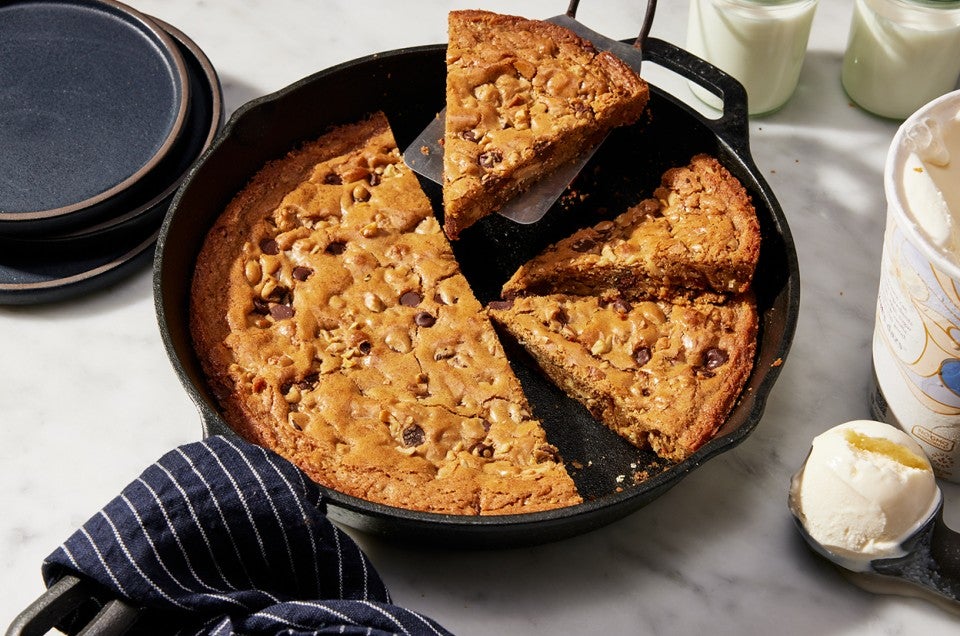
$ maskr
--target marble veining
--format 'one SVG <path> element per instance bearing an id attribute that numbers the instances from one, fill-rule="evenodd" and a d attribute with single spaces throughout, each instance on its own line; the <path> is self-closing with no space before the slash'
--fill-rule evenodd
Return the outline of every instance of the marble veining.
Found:
<path id="1" fill-rule="evenodd" d="M 750 121 L 751 153 L 788 216 L 799 254 L 802 285 L 801 314 L 793 348 L 758 429 L 739 446 L 701 467 L 660 499 L 627 518 L 586 535 L 539 547 L 486 552 L 410 549 L 355 534 L 392 591 L 395 601 L 431 616 L 456 633 L 817 634 L 956 634 L 960 620 L 918 600 L 872 595 L 857 588 L 806 549 L 785 508 L 789 477 L 804 459 L 812 437 L 833 424 L 869 416 L 870 348 L 885 210 L 881 176 L 884 156 L 898 124 L 868 115 L 848 103 L 838 77 L 853 3 L 823 0 L 818 8 L 798 91 L 780 112 Z M 170 367 L 156 326 L 149 273 L 146 269 L 110 288 L 78 300 L 38 307 L 0 307 L 0 508 L 0 623 L 4 626 L 42 590 L 40 561 L 146 466 L 171 447 L 200 437 L 199 418 Z M 220 72 L 228 111 L 326 67 L 378 51 L 445 41 L 446 12 L 453 8 L 483 8 L 544 18 L 564 12 L 563 0 L 446 2 L 248 0 L 230 3 L 207 0 L 132 0 L 133 6 L 179 27 L 202 47 Z M 584 1 L 579 18 L 590 27 L 618 38 L 633 37 L 640 23 L 642 2 Z M 661 2 L 652 35 L 684 45 L 687 1 Z M 651 82 L 696 105 L 684 81 L 653 67 Z M 944 484 L 947 525 L 960 530 L 960 487 Z"/>

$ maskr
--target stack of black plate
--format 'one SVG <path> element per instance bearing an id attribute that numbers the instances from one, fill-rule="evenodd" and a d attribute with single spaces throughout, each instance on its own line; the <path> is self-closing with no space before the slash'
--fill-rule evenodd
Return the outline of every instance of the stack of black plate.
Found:
<path id="1" fill-rule="evenodd" d="M 151 261 L 158 231 L 173 195 L 193 162 L 203 153 L 221 127 L 223 116 L 222 92 L 216 72 L 203 52 L 178 29 L 111 0 L 34 1 L 0 2 L 0 304 L 26 304 L 59 300 L 109 284 Z"/>

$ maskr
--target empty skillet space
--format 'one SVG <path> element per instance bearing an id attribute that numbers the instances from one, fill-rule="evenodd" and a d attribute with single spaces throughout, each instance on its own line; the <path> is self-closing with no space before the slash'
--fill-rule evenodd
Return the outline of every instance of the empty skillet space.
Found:
<path id="1" fill-rule="evenodd" d="M 10 221 L 46 218 L 82 210 L 120 192 L 165 157 L 181 130 L 189 96 L 184 65 L 168 37 L 139 17 L 107 2 L 70 2 L 14 2 L 0 6 L 0 140 L 0 218 Z"/>

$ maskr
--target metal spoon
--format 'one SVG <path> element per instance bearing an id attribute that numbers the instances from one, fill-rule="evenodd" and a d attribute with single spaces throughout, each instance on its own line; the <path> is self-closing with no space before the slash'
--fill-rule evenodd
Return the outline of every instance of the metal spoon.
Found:
<path id="1" fill-rule="evenodd" d="M 952 613 L 960 615 L 960 534 L 947 527 L 943 520 L 943 497 L 938 488 L 939 501 L 935 510 L 901 545 L 904 554 L 898 557 L 870 559 L 837 553 L 827 548 L 809 534 L 791 492 L 789 508 L 800 533 L 814 552 L 838 566 L 851 582 L 873 593 L 894 594 L 923 598 Z"/>

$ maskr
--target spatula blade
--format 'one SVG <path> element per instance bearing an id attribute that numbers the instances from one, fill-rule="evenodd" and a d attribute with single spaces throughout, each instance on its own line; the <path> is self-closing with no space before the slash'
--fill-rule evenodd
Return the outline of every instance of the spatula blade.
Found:
<path id="1" fill-rule="evenodd" d="M 528 189 L 497 210 L 498 214 L 520 224 L 531 224 L 540 220 L 561 196 L 596 151 L 601 143 L 586 149 L 581 154 L 542 177 Z M 445 109 L 438 112 L 436 116 L 403 152 L 404 161 L 415 172 L 441 185 L 443 178 L 443 146 Z M 639 73 L 642 61 L 642 52 L 633 46 L 606 37 L 587 28 L 569 16 L 559 15 L 547 21 L 566 27 L 592 43 L 599 50 L 611 51 Z"/>

